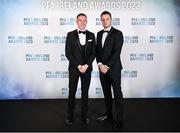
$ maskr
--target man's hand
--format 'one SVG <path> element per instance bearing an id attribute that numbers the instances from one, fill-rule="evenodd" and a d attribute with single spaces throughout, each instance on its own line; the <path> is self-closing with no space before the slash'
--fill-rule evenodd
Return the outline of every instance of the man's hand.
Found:
<path id="1" fill-rule="evenodd" d="M 79 65 L 78 68 L 81 73 L 85 73 L 89 66 L 86 64 L 84 65 Z"/>
<path id="2" fill-rule="evenodd" d="M 108 70 L 108 69 L 105 65 L 101 64 L 99 66 L 100 71 L 104 74 L 106 74 Z"/>
<path id="3" fill-rule="evenodd" d="M 79 71 L 82 67 L 82 65 L 78 65 L 78 66 Z"/>
<path id="4" fill-rule="evenodd" d="M 78 68 L 81 73 L 83 72 L 82 69 L 82 65 L 78 65 Z"/>

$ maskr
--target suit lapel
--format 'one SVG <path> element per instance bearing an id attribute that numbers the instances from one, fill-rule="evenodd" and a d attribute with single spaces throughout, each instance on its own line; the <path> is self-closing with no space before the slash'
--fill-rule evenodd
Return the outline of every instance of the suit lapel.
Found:
<path id="1" fill-rule="evenodd" d="M 86 30 L 86 39 L 85 50 L 85 54 L 86 54 L 88 46 L 89 34 L 88 30 L 87 32 Z"/>
<path id="2" fill-rule="evenodd" d="M 103 31 L 101 31 L 99 39 L 101 40 L 99 40 L 100 44 L 101 47 L 99 48 L 103 49 L 102 44 L 102 39 Z"/>
<path id="3" fill-rule="evenodd" d="M 73 31 L 75 32 L 75 36 L 76 40 L 77 43 L 74 43 L 78 45 L 80 51 L 81 51 L 80 40 L 79 41 L 78 31 L 77 30 Z"/>

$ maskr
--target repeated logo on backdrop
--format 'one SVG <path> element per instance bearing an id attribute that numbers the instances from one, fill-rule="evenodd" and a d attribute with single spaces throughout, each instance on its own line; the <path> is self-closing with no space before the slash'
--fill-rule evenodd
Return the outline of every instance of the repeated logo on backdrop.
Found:
<path id="1" fill-rule="evenodd" d="M 102 11 L 107 10 L 112 13 L 112 25 L 123 32 L 124 38 L 124 43 L 121 54 L 121 58 L 123 67 L 121 74 L 122 78 L 121 81 L 123 94 L 125 98 L 142 97 L 180 97 L 180 85 L 179 81 L 180 69 L 179 57 L 180 53 L 179 24 L 179 6 L 177 0 L 165 0 L 161 1 L 151 0 L 116 0 L 112 1 L 94 0 L 87 1 L 77 0 L 72 1 L 70 0 L 63 1 L 63 0 L 8 0 L 0 2 L 1 27 L 0 30 L 1 35 L 0 46 L 0 99 L 30 99 L 53 98 L 68 98 L 68 79 L 69 75 L 68 68 L 68 61 L 65 55 L 65 46 L 66 36 L 68 32 L 76 29 L 76 15 L 82 12 L 86 14 L 88 19 L 87 29 L 95 33 L 102 29 L 100 15 Z M 89 93 L 89 98 L 103 98 L 103 93 L 99 79 L 99 75 L 96 60 L 93 63 L 92 78 Z M 81 84 L 79 78 L 79 82 L 76 97 L 81 98 Z"/>

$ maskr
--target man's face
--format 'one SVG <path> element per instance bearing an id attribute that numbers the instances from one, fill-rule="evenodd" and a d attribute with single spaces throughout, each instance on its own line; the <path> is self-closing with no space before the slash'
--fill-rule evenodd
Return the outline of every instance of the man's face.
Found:
<path id="1" fill-rule="evenodd" d="M 76 21 L 79 29 L 81 30 L 85 30 L 87 23 L 87 17 L 83 16 L 79 16 L 77 19 L 77 21 Z"/>
<path id="2" fill-rule="evenodd" d="M 109 14 L 105 14 L 101 16 L 101 22 L 104 28 L 109 28 L 111 25 L 112 20 Z"/>

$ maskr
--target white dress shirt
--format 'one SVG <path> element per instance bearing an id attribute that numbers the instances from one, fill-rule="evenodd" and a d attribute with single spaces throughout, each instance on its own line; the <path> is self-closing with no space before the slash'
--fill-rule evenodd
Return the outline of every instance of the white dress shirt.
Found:
<path id="1" fill-rule="evenodd" d="M 104 44 L 107 36 L 109 31 L 110 31 L 110 30 L 112 26 L 111 26 L 108 28 L 104 29 L 104 31 L 108 31 L 108 32 L 104 32 L 102 36 L 102 47 L 104 47 Z M 98 66 L 102 64 L 100 61 L 98 64 Z M 109 67 L 105 65 L 108 69 L 109 69 Z"/>
<path id="2" fill-rule="evenodd" d="M 86 34 L 80 33 L 79 35 L 79 30 L 81 29 L 78 29 L 78 33 L 80 44 L 84 46 L 86 43 Z M 85 29 L 84 31 L 86 31 Z"/>
<path id="3" fill-rule="evenodd" d="M 109 31 L 110 31 L 111 27 L 111 26 L 108 28 L 104 29 L 104 31 L 108 31 L 108 32 L 104 32 L 102 36 L 102 47 L 104 47 L 104 44 L 107 36 Z"/>

